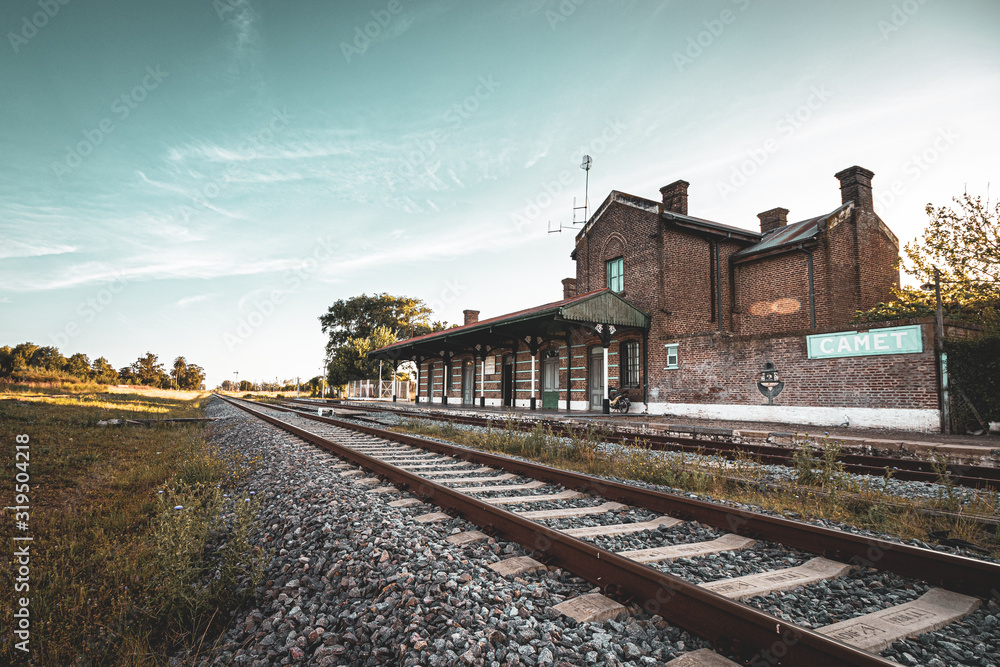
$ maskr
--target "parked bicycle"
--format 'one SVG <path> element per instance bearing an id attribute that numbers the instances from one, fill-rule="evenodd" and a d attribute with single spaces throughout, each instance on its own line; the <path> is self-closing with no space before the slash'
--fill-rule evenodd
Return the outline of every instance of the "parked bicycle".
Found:
<path id="1" fill-rule="evenodd" d="M 631 406 L 631 402 L 626 389 L 617 390 L 617 393 L 612 388 L 613 396 L 609 402 L 610 408 L 615 411 L 623 414 L 628 412 Z"/>

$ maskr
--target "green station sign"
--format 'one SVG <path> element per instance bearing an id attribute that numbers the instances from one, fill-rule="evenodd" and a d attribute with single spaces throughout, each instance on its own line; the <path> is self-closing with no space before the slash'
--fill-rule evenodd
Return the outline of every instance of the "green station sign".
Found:
<path id="1" fill-rule="evenodd" d="M 874 329 L 866 332 L 850 331 L 806 336 L 807 344 L 808 358 L 813 359 L 918 353 L 923 351 L 922 329 L 919 325 Z"/>

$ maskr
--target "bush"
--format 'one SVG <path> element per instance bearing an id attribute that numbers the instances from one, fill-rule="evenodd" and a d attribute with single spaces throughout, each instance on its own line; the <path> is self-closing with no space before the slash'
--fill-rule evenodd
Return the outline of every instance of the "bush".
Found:
<path id="1" fill-rule="evenodd" d="M 984 335 L 963 339 L 945 340 L 945 350 L 948 355 L 948 366 L 953 392 L 953 417 L 956 430 L 960 431 L 974 424 L 976 429 L 980 428 L 973 409 L 983 421 L 1000 421 L 1000 332 L 991 332 Z"/>

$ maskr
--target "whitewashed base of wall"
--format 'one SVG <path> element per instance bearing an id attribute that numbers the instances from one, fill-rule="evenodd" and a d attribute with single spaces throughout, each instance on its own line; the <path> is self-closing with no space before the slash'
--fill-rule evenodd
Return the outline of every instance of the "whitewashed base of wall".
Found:
<path id="1" fill-rule="evenodd" d="M 940 411 L 935 409 L 828 408 L 822 407 L 748 405 L 653 403 L 648 403 L 647 414 L 699 419 L 768 422 L 811 425 L 829 427 L 847 426 L 861 428 L 893 429 L 924 432 L 938 432 L 940 428 Z M 637 408 L 642 412 L 642 404 L 632 406 Z"/>

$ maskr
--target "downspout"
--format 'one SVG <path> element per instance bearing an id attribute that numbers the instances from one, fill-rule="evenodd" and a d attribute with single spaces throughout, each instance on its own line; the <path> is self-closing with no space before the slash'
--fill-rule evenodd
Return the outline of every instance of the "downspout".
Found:
<path id="1" fill-rule="evenodd" d="M 643 330 L 643 371 L 643 402 L 646 406 L 646 411 L 648 414 L 648 398 L 649 390 L 648 367 L 648 342 L 649 334 L 648 330 Z"/>
<path id="2" fill-rule="evenodd" d="M 722 314 L 722 302 L 721 279 L 720 250 L 717 240 L 715 243 L 716 285 L 716 301 L 718 325 L 718 331 L 721 333 L 723 329 Z"/>
<path id="3" fill-rule="evenodd" d="M 810 329 L 816 329 L 815 295 L 814 282 L 814 269 L 813 254 L 811 250 L 806 251 L 807 255 L 809 290 L 810 322 Z"/>

